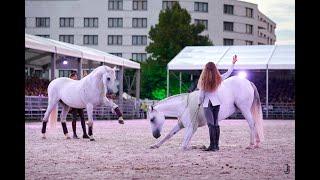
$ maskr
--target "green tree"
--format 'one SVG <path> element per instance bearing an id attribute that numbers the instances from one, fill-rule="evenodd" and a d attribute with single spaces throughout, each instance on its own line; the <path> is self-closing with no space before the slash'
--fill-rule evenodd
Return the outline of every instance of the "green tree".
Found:
<path id="1" fill-rule="evenodd" d="M 159 15 L 159 23 L 154 26 L 151 26 L 149 33 L 149 37 L 152 42 L 146 47 L 146 51 L 152 55 L 145 63 L 141 63 L 141 74 L 142 81 L 141 98 L 162 99 L 166 94 L 166 69 L 167 63 L 171 60 L 186 46 L 213 45 L 207 36 L 198 35 L 206 28 L 201 24 L 191 24 L 191 17 L 187 10 L 180 7 L 179 3 L 175 3 L 171 9 L 162 10 Z M 170 87 L 174 93 L 177 93 L 179 89 L 179 84 L 177 78 L 173 79 L 170 79 L 170 83 L 174 88 Z M 183 79 L 188 78 L 184 76 Z"/>

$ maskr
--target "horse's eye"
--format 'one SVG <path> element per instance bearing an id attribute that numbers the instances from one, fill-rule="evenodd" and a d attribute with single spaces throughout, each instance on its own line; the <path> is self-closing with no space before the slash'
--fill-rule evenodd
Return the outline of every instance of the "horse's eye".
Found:
<path id="1" fill-rule="evenodd" d="M 154 122 L 155 118 L 156 117 L 154 117 L 149 120 L 152 122 Z"/>
<path id="2" fill-rule="evenodd" d="M 110 81 L 110 77 L 108 77 L 107 80 Z"/>

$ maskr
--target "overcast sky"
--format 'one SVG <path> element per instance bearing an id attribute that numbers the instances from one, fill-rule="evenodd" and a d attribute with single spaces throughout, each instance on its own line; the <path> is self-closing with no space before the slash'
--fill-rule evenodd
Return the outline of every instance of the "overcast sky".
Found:
<path id="1" fill-rule="evenodd" d="M 277 37 L 276 44 L 294 44 L 295 42 L 295 1 L 293 0 L 242 0 L 253 3 L 258 4 L 258 8 L 261 12 L 267 16 L 276 23 L 276 35 Z"/>

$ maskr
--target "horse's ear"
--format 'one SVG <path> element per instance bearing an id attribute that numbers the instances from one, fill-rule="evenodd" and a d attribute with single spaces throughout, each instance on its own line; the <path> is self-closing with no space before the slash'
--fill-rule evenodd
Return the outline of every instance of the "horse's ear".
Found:
<path id="1" fill-rule="evenodd" d="M 151 107 L 152 112 L 154 109 L 152 104 Z"/>

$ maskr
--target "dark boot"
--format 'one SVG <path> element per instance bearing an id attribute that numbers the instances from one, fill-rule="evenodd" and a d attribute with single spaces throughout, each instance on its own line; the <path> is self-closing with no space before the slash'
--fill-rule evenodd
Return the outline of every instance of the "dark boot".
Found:
<path id="1" fill-rule="evenodd" d="M 75 139 L 79 139 L 76 133 L 76 122 L 74 119 L 72 122 L 73 138 Z"/>
<path id="2" fill-rule="evenodd" d="M 215 143 L 216 138 L 215 135 L 216 135 L 214 126 L 210 124 L 208 125 L 209 129 L 210 143 L 210 144 L 208 148 L 204 150 L 207 151 L 215 151 L 215 147 L 216 141 Z"/>
<path id="3" fill-rule="evenodd" d="M 80 113 L 81 123 L 81 124 L 83 132 L 83 138 L 85 139 L 89 139 L 89 136 L 87 135 L 86 128 L 86 124 L 85 123 L 83 111 Z"/>
<path id="4" fill-rule="evenodd" d="M 218 126 L 214 126 L 215 130 L 215 141 L 214 148 L 215 150 L 219 150 L 219 143 L 220 131 L 220 127 Z"/>

